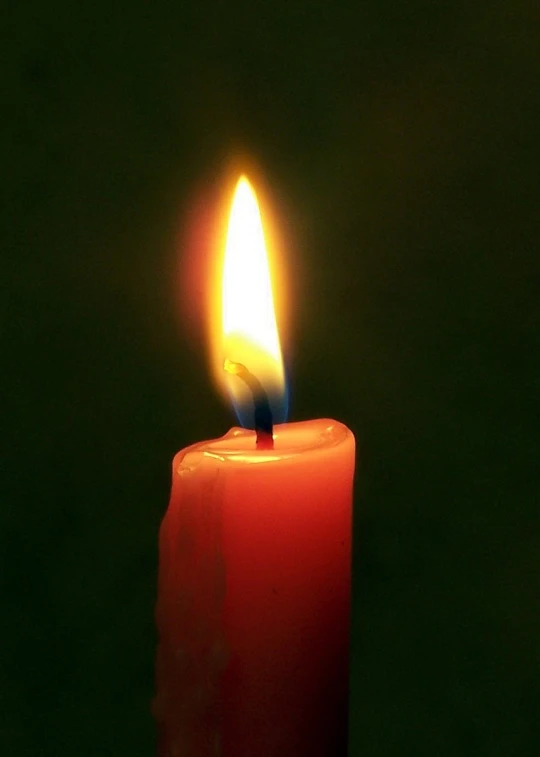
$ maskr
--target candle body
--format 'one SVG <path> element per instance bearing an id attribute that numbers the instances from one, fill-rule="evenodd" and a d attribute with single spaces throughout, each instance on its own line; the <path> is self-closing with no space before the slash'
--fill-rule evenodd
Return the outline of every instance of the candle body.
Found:
<path id="1" fill-rule="evenodd" d="M 352 488 L 354 469 L 354 439 L 348 428 L 334 421 L 320 420 L 276 426 L 274 450 L 255 450 L 254 433 L 234 428 L 222 439 L 195 445 L 178 454 L 174 461 L 171 501 L 160 531 L 160 560 L 157 617 L 159 636 L 154 709 L 159 731 L 159 757 L 254 757 L 346 757 L 351 556 Z"/>

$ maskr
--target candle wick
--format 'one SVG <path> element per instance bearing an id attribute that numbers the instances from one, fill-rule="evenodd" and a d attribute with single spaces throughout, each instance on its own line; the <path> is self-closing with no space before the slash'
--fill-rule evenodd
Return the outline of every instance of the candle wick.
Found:
<path id="1" fill-rule="evenodd" d="M 242 364 L 230 361 L 227 357 L 224 363 L 224 369 L 230 374 L 238 376 L 248 387 L 252 393 L 254 405 L 254 423 L 256 435 L 256 445 L 257 449 L 273 449 L 274 444 L 273 439 L 273 418 L 267 394 L 258 378 L 253 374 Z"/>

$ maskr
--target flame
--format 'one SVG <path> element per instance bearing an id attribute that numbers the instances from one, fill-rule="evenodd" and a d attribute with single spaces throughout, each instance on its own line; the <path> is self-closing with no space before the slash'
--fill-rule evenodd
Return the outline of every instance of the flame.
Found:
<path id="1" fill-rule="evenodd" d="M 269 260 L 266 247 L 262 221 L 255 191 L 245 176 L 241 176 L 236 185 L 230 212 L 221 271 L 219 349 L 214 351 L 215 369 L 219 371 L 220 379 L 227 389 L 241 424 L 248 427 L 253 426 L 253 398 L 246 386 L 233 372 L 226 372 L 224 366 L 233 363 L 241 363 L 257 378 L 268 396 L 275 423 L 286 420 L 287 404 L 284 369 L 275 311 Z"/>

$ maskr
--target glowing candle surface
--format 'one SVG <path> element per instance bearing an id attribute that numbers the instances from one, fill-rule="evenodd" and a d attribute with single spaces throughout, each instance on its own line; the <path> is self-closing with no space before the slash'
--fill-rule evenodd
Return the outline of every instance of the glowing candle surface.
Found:
<path id="1" fill-rule="evenodd" d="M 253 190 L 243 177 L 238 183 L 232 207 L 222 270 L 221 314 L 222 342 L 215 355 L 240 419 L 248 424 L 252 421 L 254 403 L 261 402 L 271 430 L 233 428 L 222 438 L 196 444 L 178 453 L 173 462 L 171 499 L 161 527 L 157 622 L 159 634 L 154 711 L 158 726 L 158 757 L 346 757 L 347 729 L 352 500 L 355 449 L 353 434 L 341 423 L 327 419 L 271 425 L 272 419 L 285 420 L 284 375 L 260 215 Z M 245 366 L 256 379 L 256 390 L 234 366 Z"/>

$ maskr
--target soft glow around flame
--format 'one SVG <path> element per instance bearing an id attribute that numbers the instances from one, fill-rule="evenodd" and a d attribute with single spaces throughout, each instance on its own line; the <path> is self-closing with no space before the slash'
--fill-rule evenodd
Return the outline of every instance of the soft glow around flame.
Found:
<path id="1" fill-rule="evenodd" d="M 242 176 L 237 183 L 229 218 L 222 272 L 221 299 L 221 337 L 220 364 L 221 378 L 226 384 L 241 424 L 247 427 L 253 427 L 253 398 L 246 386 L 237 376 L 226 373 L 223 368 L 225 360 L 243 364 L 261 383 L 269 398 L 275 423 L 286 421 L 287 407 L 284 371 L 273 300 L 270 268 L 260 212 L 255 192 L 246 177 Z"/>

